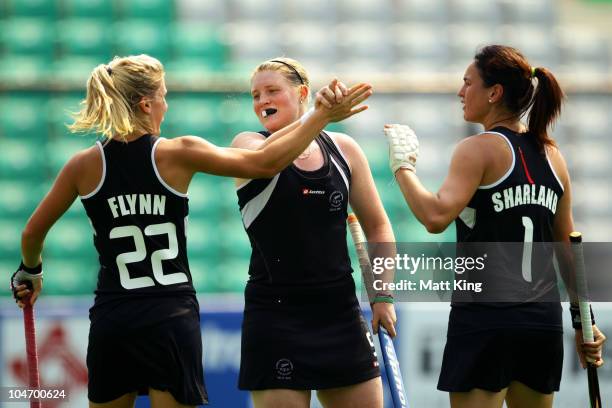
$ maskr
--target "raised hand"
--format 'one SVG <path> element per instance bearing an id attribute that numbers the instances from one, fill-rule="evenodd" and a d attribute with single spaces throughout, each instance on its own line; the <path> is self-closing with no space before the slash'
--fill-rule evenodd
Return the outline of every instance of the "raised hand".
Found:
<path id="1" fill-rule="evenodd" d="M 331 122 L 338 122 L 365 110 L 369 107 L 366 105 L 358 106 L 364 101 L 372 95 L 372 88 L 370 84 L 364 83 L 360 83 L 348 89 L 340 82 L 336 78 L 328 85 L 317 92 L 315 99 L 315 110 L 321 111 L 327 118 Z"/>
<path id="2" fill-rule="evenodd" d="M 416 171 L 416 161 L 418 157 L 419 149 L 419 142 L 417 136 L 411 128 L 405 125 L 395 124 L 389 124 L 384 126 L 384 133 L 387 139 L 389 146 L 389 165 L 394 175 L 400 168 L 405 168 L 414 172 Z"/>

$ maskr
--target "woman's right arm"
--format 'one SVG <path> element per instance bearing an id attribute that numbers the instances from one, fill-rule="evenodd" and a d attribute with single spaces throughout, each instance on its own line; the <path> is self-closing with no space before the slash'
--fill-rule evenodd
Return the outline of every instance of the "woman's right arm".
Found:
<path id="1" fill-rule="evenodd" d="M 22 264 L 13 276 L 11 285 L 19 307 L 24 307 L 22 297 L 31 295 L 30 304 L 34 304 L 42 289 L 42 270 L 39 266 L 42 262 L 41 255 L 45 238 L 51 228 L 70 206 L 78 196 L 77 185 L 76 181 L 82 172 L 79 167 L 84 153 L 80 152 L 71 159 L 60 172 L 51 189 L 38 206 L 28 221 L 22 233 L 21 244 Z M 32 275 L 30 271 L 38 267 L 41 270 L 39 274 Z M 25 281 L 29 281 L 32 286 L 31 290 L 26 288 Z"/>

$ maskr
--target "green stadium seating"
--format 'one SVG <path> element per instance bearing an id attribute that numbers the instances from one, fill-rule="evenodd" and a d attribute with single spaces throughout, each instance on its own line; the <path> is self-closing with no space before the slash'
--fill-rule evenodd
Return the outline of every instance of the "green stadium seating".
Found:
<path id="1" fill-rule="evenodd" d="M 53 78 L 58 81 L 71 84 L 75 87 L 79 87 L 85 89 L 87 81 L 95 67 L 100 64 L 107 62 L 111 58 L 99 58 L 88 56 L 67 56 L 57 59 L 52 63 L 53 74 Z"/>
<path id="2" fill-rule="evenodd" d="M 111 33 L 108 29 L 107 23 L 101 20 L 93 18 L 76 18 L 63 20 L 56 23 L 57 30 L 58 50 L 61 55 L 84 55 L 98 57 L 101 64 L 112 58 L 111 45 Z"/>
<path id="3" fill-rule="evenodd" d="M 195 135 L 200 136 L 214 143 L 224 139 L 225 133 L 225 128 L 220 116 L 220 109 L 218 101 L 216 98 L 205 96 L 179 96 L 175 97 L 171 95 L 168 98 L 169 109 L 165 116 L 164 123 L 172 133 L 167 136 L 190 135 Z"/>
<path id="4" fill-rule="evenodd" d="M 199 57 L 180 57 L 171 60 L 164 65 L 167 75 L 167 80 L 172 82 L 181 83 L 213 83 L 218 77 L 220 73 L 219 71 L 224 66 Z"/>
<path id="5" fill-rule="evenodd" d="M 5 55 L 0 58 L 0 83 L 13 86 L 26 86 L 46 79 L 50 72 L 48 59 L 36 56 L 16 55 Z"/>
<path id="6" fill-rule="evenodd" d="M 235 258 L 231 259 L 227 259 L 219 265 L 215 272 L 215 276 L 218 277 L 217 287 L 217 291 L 224 293 L 231 292 L 238 293 L 243 292 L 248 278 L 248 272 L 249 262 L 248 258 Z"/>
<path id="7" fill-rule="evenodd" d="M 254 112 L 251 97 L 247 94 L 236 94 L 226 97 L 221 104 L 221 119 L 229 126 L 229 131 L 232 136 L 244 131 L 257 131 L 264 128 L 259 122 Z M 245 85 L 245 90 L 248 90 L 247 85 Z"/>
<path id="8" fill-rule="evenodd" d="M 177 22 L 172 25 L 170 29 L 173 58 L 196 57 L 212 63 L 223 64 L 228 56 L 230 51 L 222 39 L 221 31 L 220 27 L 206 25 L 199 23 L 189 23 Z"/>
<path id="9" fill-rule="evenodd" d="M 188 227 L 187 237 L 188 251 L 190 258 L 197 259 L 202 259 L 212 261 L 217 261 L 219 258 L 219 252 L 218 227 L 216 224 L 218 219 L 214 218 L 210 218 L 206 219 L 201 217 L 198 220 L 196 217 L 190 216 Z"/>
<path id="10" fill-rule="evenodd" d="M 95 257 L 95 250 L 93 244 L 93 229 L 86 217 L 74 217 L 72 218 L 62 218 L 53 226 L 48 235 L 45 244 L 45 255 L 56 257 L 67 257 L 71 259 L 80 258 Z"/>
<path id="11" fill-rule="evenodd" d="M 40 141 L 36 141 L 24 138 L 0 138 L 0 151 L 3 157 L 0 161 L 0 179 L 8 179 L 19 180 L 23 179 L 40 180 L 44 179 L 47 175 L 46 170 L 44 149 L 40 148 L 45 145 Z"/>
<path id="12" fill-rule="evenodd" d="M 0 135 L 14 139 L 23 139 L 27 138 L 44 141 L 47 136 L 48 131 L 44 106 L 45 98 L 37 94 L 27 94 L 11 94 L 0 98 Z"/>
<path id="13" fill-rule="evenodd" d="M 77 260 L 68 259 L 60 257 L 44 256 L 45 270 L 44 290 L 46 295 L 91 295 L 95 289 L 99 267 L 96 258 Z"/>
<path id="14" fill-rule="evenodd" d="M 15 271 L 19 265 L 20 256 L 18 252 L 16 255 L 5 253 L 0 255 L 0 270 L 4 272 L 7 277 Z M 12 296 L 8 282 L 7 278 L 7 284 L 3 285 L 0 285 L 0 297 L 4 297 L 6 298 L 10 296 L 12 299 Z"/>
<path id="15" fill-rule="evenodd" d="M 26 180 L 10 179 L 12 180 L 0 179 L 0 213 L 4 219 L 10 218 L 17 222 L 25 223 L 42 198 L 40 182 L 27 182 Z"/>
<path id="16" fill-rule="evenodd" d="M 236 210 L 236 214 L 226 216 L 223 221 L 218 227 L 217 236 L 220 237 L 220 248 L 223 259 L 248 259 L 251 253 L 251 246 L 248 237 L 241 220 L 240 213 Z M 226 197 L 225 199 L 229 201 Z"/>
<path id="17" fill-rule="evenodd" d="M 72 137 L 67 127 L 69 124 L 73 123 L 73 119 L 72 114 L 77 113 L 81 108 L 80 103 L 85 97 L 85 91 L 82 95 L 76 94 L 60 94 L 52 96 L 48 104 L 48 118 L 50 133 L 51 137 L 55 140 L 65 137 Z"/>
<path id="18" fill-rule="evenodd" d="M 18 16 L 45 17 L 51 19 L 55 18 L 57 14 L 56 0 L 7 0 L 7 12 L 9 15 Z"/>
<path id="19" fill-rule="evenodd" d="M 118 15 L 122 18 L 141 18 L 150 20 L 165 21 L 170 21 L 174 18 L 175 12 L 175 5 L 173 0 L 132 0 L 128 1 L 116 1 Z"/>
<path id="20" fill-rule="evenodd" d="M 211 175 L 197 174 L 193 179 L 190 185 L 188 193 L 189 197 L 189 202 L 190 220 L 198 220 L 205 218 L 211 222 L 217 223 L 222 214 L 222 208 L 219 197 L 219 185 L 223 179 Z M 228 179 L 226 182 L 230 182 Z"/>
<path id="21" fill-rule="evenodd" d="M 158 59 L 163 63 L 168 55 L 168 29 L 166 24 L 143 20 L 136 19 L 132 20 L 124 20 L 115 24 L 113 29 L 115 42 L 114 46 L 117 54 L 121 56 L 143 54 L 148 54 Z"/>
<path id="22" fill-rule="evenodd" d="M 52 58 L 54 54 L 54 43 L 55 33 L 54 26 L 46 20 L 38 18 L 13 18 L 4 21 L 0 28 L 0 42 L 5 53 L 36 55 L 40 57 Z"/>
<path id="23" fill-rule="evenodd" d="M 189 265 L 194 287 L 198 293 L 213 293 L 218 292 L 219 288 L 220 274 L 218 259 L 206 258 L 196 258 L 190 255 Z"/>
<path id="24" fill-rule="evenodd" d="M 60 0 L 62 14 L 69 17 L 85 17 L 96 18 L 105 21 L 110 21 L 114 14 L 114 2 L 106 0 Z"/>
<path id="25" fill-rule="evenodd" d="M 50 167 L 51 174 L 56 175 L 63 167 L 70 158 L 79 151 L 92 146 L 95 142 L 90 135 L 84 135 L 72 134 L 57 140 L 50 140 L 47 144 L 46 152 L 47 150 L 48 163 Z"/>
<path id="26" fill-rule="evenodd" d="M 25 223 L 11 219 L 0 218 L 0 257 L 8 259 L 13 258 L 17 263 L 19 258 L 20 254 L 21 233 L 25 224 Z M 17 268 L 16 264 L 13 268 Z"/>

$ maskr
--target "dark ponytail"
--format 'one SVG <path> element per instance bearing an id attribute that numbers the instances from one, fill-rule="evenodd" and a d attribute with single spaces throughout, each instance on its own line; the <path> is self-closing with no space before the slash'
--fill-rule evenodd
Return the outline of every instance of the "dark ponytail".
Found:
<path id="1" fill-rule="evenodd" d="M 504 90 L 502 102 L 506 108 L 518 118 L 522 117 L 529 109 L 528 122 L 529 133 L 535 137 L 538 145 L 542 150 L 546 145 L 555 146 L 554 140 L 548 135 L 547 130 L 559 116 L 564 95 L 556 79 L 550 71 L 542 67 L 533 68 L 519 50 L 508 46 L 498 45 L 490 45 L 482 48 L 475 56 L 475 62 L 485 86 L 490 87 L 496 84 L 501 84 Z"/>
<path id="2" fill-rule="evenodd" d="M 531 105 L 531 109 L 528 119 L 528 124 L 529 132 L 537 138 L 538 144 L 542 147 L 549 145 L 555 146 L 555 142 L 549 136 L 547 132 L 548 127 L 551 127 L 560 114 L 562 102 L 565 96 L 556 79 L 552 73 L 546 68 L 538 67 L 534 69 L 534 75 L 537 80 L 537 84 Z"/>

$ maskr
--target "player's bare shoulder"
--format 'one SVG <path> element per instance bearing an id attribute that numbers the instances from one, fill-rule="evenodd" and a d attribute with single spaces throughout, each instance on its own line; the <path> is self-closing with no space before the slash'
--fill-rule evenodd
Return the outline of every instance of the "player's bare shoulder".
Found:
<path id="1" fill-rule="evenodd" d="M 365 154 L 357 142 L 351 137 L 347 134 L 339 132 L 334 132 L 326 131 L 326 132 L 339 149 L 341 154 L 343 155 L 349 166 L 351 166 L 351 162 L 355 163 L 358 158 L 365 158 Z"/>
<path id="2" fill-rule="evenodd" d="M 80 195 L 85 195 L 94 190 L 99 183 L 103 175 L 104 169 L 104 165 L 103 152 L 97 143 L 74 154 L 65 165 L 62 171 L 67 177 L 62 180 L 73 183 L 76 187 Z"/>
<path id="3" fill-rule="evenodd" d="M 254 150 L 265 141 L 265 137 L 261 134 L 253 131 L 245 131 L 236 135 L 232 141 L 231 147 L 249 149 Z"/>

